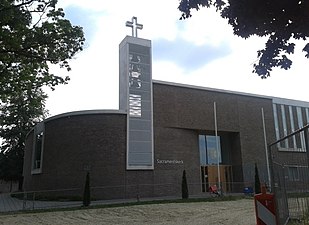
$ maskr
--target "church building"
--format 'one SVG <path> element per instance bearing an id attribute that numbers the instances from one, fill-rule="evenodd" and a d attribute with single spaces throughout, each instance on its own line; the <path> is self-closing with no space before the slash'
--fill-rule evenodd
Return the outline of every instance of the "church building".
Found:
<path id="1" fill-rule="evenodd" d="M 194 86 L 152 80 L 152 56 L 151 41 L 137 37 L 136 29 L 141 27 L 134 16 L 126 25 L 134 27 L 132 36 L 125 37 L 119 47 L 119 110 L 90 110 L 65 113 L 48 118 L 34 127 L 27 137 L 24 160 L 24 191 L 32 191 L 82 189 L 85 183 L 86 172 L 89 172 L 93 198 L 102 199 L 119 199 L 141 197 L 181 196 L 181 184 L 183 171 L 185 170 L 190 195 L 202 195 L 208 192 L 210 185 L 217 185 L 222 192 L 237 193 L 242 192 L 243 188 L 254 184 L 254 165 L 258 165 L 261 182 L 269 183 L 269 168 L 267 144 L 273 142 L 303 126 L 309 122 L 309 103 L 300 101 Z M 304 141 L 302 137 L 277 145 L 284 162 L 285 158 L 292 169 L 299 166 L 299 159 L 306 156 Z"/>

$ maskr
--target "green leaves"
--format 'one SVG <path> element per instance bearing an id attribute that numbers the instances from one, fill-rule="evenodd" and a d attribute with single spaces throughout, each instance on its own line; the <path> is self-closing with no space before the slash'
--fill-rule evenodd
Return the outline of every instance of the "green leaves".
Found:
<path id="1" fill-rule="evenodd" d="M 62 68 L 70 70 L 69 60 L 73 58 L 78 52 L 82 51 L 85 39 L 82 28 L 78 26 L 73 26 L 69 20 L 65 19 L 63 10 L 56 8 L 57 0 L 0 0 L 0 87 L 0 136 L 2 140 L 0 151 L 0 158 L 6 162 L 4 165 L 8 165 L 5 169 L 6 172 L 1 171 L 3 168 L 0 167 L 0 177 L 8 179 L 19 179 L 22 175 L 22 171 L 24 144 L 27 134 L 33 127 L 37 123 L 43 120 L 47 113 L 45 109 L 45 103 L 47 96 L 43 91 L 42 87 L 46 86 L 53 89 L 60 84 L 65 84 L 69 81 L 69 77 L 64 77 L 54 74 L 49 71 L 49 65 L 53 64 L 57 64 Z"/>
<path id="2" fill-rule="evenodd" d="M 307 43 L 305 47 L 303 49 L 304 53 L 305 51 L 306 53 L 305 57 L 309 58 L 309 43 Z"/>
<path id="3" fill-rule="evenodd" d="M 276 34 L 270 36 L 267 42 L 266 41 L 265 49 L 258 51 L 258 63 L 254 64 L 254 68 L 253 72 L 257 74 L 263 78 L 267 78 L 274 67 L 278 67 L 286 70 L 290 68 L 292 64 L 292 62 L 287 56 L 287 54 L 293 54 L 294 52 L 295 44 L 293 43 L 289 43 L 287 39 L 284 39 Z"/>
<path id="4" fill-rule="evenodd" d="M 13 96 L 9 93 L 2 94 L 2 96 L 6 96 L 5 101 L 1 101 L 0 110 L 1 114 L 0 121 L 0 135 L 3 141 L 1 145 L 0 152 L 3 156 L 3 163 L 0 167 L 0 179 L 11 180 L 21 180 L 22 175 L 24 151 L 25 143 L 24 143 L 27 134 L 37 122 L 42 121 L 47 113 L 45 109 L 45 101 L 47 97 L 44 93 L 41 88 L 34 87 L 30 82 L 17 82 L 15 83 L 11 82 L 10 87 L 15 94 Z"/>
<path id="5" fill-rule="evenodd" d="M 60 67 L 65 68 L 69 71 L 71 69 L 67 61 L 73 58 L 74 55 L 82 50 L 85 39 L 83 33 L 82 28 L 78 26 L 72 26 L 69 20 L 64 19 L 64 13 L 62 9 L 56 9 L 54 5 L 58 2 L 54 0 L 34 0 L 30 1 L 21 0 L 8 4 L 7 0 L 4 8 L 0 6 L 0 24 L 2 28 L 0 32 L 0 74 L 8 78 L 15 73 L 19 73 L 24 70 L 29 70 L 38 77 L 37 81 L 41 81 L 40 86 L 46 85 L 52 87 L 56 84 L 66 83 L 67 78 L 60 79 L 49 73 L 48 67 L 48 63 L 55 64 L 59 64 Z M 36 22 L 32 21 L 32 14 L 35 14 L 35 18 L 39 18 Z M 4 85 L 9 80 L 5 78 L 4 83 L 0 81 L 0 86 Z M 41 79 L 43 77 L 46 79 Z"/>
<path id="6" fill-rule="evenodd" d="M 67 83 L 69 77 L 62 77 L 49 73 L 49 64 L 59 64 L 60 68 L 65 68 L 69 71 L 71 69 L 68 62 L 77 53 L 82 51 L 84 42 L 85 41 L 82 28 L 78 26 L 72 26 L 69 20 L 65 19 L 63 10 L 54 8 L 58 0 L 21 0 L 15 1 L 1 0 L 0 9 L 0 82 L 2 90 L 0 90 L 0 99 L 4 102 L 11 89 L 12 83 L 30 81 L 37 87 L 48 86 L 53 89 L 56 85 Z M 37 18 L 35 22 L 33 18 Z M 11 94 L 14 94 L 13 89 Z"/>
<path id="7" fill-rule="evenodd" d="M 263 78 L 269 77 L 273 67 L 279 67 L 285 69 L 289 69 L 293 63 L 285 54 L 294 54 L 295 43 L 291 42 L 291 39 L 299 39 L 306 40 L 309 36 L 308 23 L 309 25 L 309 16 L 308 11 L 309 5 L 309 1 L 272 0 L 222 0 L 218 1 L 204 0 L 181 0 L 178 8 L 182 13 L 182 20 L 191 17 L 191 9 L 199 9 L 200 6 L 215 7 L 220 13 L 221 17 L 227 19 L 229 24 L 233 27 L 234 34 L 243 38 L 247 38 L 254 35 L 261 36 L 265 36 L 270 37 L 266 43 L 265 49 L 258 51 L 258 57 L 259 63 L 254 65 L 254 72 Z M 308 49 L 309 49 L 307 44 L 303 50 L 307 52 L 306 57 L 309 58 Z"/>
<path id="8" fill-rule="evenodd" d="M 186 19 L 192 16 L 191 13 L 191 9 L 194 9 L 199 10 L 201 6 L 202 7 L 209 7 L 212 5 L 220 6 L 225 3 L 221 0 L 211 1 L 213 0 L 181 0 L 179 5 L 178 8 L 182 13 L 182 15 L 180 19 Z"/>

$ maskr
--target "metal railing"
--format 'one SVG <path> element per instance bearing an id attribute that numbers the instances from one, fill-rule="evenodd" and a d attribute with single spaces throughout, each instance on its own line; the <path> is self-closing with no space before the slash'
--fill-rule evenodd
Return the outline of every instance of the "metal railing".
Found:
<path id="1" fill-rule="evenodd" d="M 268 145 L 269 159 L 271 171 L 271 191 L 275 194 L 277 213 L 280 225 L 282 224 L 286 224 L 288 220 L 293 219 L 302 220 L 309 216 L 309 172 L 308 165 L 309 152 L 308 133 L 309 125 L 307 125 L 302 128 L 286 136 L 275 142 Z"/>

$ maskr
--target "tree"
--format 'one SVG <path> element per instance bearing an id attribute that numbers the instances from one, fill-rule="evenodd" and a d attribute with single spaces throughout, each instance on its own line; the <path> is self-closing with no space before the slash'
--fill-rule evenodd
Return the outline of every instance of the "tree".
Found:
<path id="1" fill-rule="evenodd" d="M 70 70 L 69 62 L 82 48 L 85 40 L 82 28 L 78 26 L 72 26 L 69 20 L 65 19 L 63 10 L 60 8 L 56 8 L 57 0 L 0 0 L 0 87 L 0 128 L 1 146 L 0 151 L 2 154 L 1 159 L 3 164 L 0 168 L 0 178 L 5 179 L 16 179 L 21 181 L 22 175 L 24 144 L 26 135 L 36 123 L 42 120 L 46 116 L 45 101 L 47 97 L 42 88 L 45 86 L 52 88 L 59 84 L 67 84 L 69 77 L 63 77 L 52 74 L 49 70 L 50 64 L 57 64 L 62 68 Z"/>
<path id="2" fill-rule="evenodd" d="M 47 113 L 45 109 L 45 100 L 47 96 L 44 94 L 41 88 L 35 88 L 29 81 L 27 87 L 22 87 L 26 82 L 21 83 L 21 85 L 14 88 L 15 95 L 13 96 L 9 95 L 6 102 L 2 103 L 0 106 L 1 117 L 0 118 L 0 135 L 3 140 L 0 150 L 3 156 L 2 162 L 0 162 L 0 179 L 9 180 L 15 180 L 19 181 L 19 189 L 21 190 L 22 181 L 23 161 L 26 136 L 35 124 L 43 119 Z"/>
<path id="3" fill-rule="evenodd" d="M 309 23 L 309 15 L 308 11 L 309 5 L 309 1 L 305 0 L 296 1 L 286 0 L 252 0 L 248 1 L 230 0 L 181 0 L 178 8 L 182 13 L 181 19 L 186 19 L 192 16 L 190 11 L 194 9 L 198 10 L 202 7 L 215 7 L 220 14 L 222 18 L 227 19 L 229 24 L 233 27 L 234 34 L 243 38 L 247 38 L 253 35 L 268 37 L 265 48 L 257 52 L 258 63 L 254 64 L 254 68 L 253 72 L 257 73 L 262 78 L 267 78 L 274 67 L 279 67 L 287 70 L 292 66 L 292 61 L 287 56 L 294 53 L 295 40 L 305 40 L 309 37 L 309 32 L 307 28 Z M 304 47 L 305 57 L 309 58 L 309 42 Z"/>
<path id="4" fill-rule="evenodd" d="M 255 192 L 256 194 L 261 193 L 261 187 L 259 175 L 257 164 L 255 162 Z"/>
<path id="5" fill-rule="evenodd" d="M 186 176 L 186 172 L 187 171 L 183 170 L 182 181 L 182 199 L 188 199 L 189 195 L 188 190 L 188 188 Z"/>
<path id="6" fill-rule="evenodd" d="M 1 0 L 0 7 L 0 72 L 1 98 L 5 94 L 12 94 L 10 86 L 17 81 L 32 79 L 36 86 L 41 86 L 46 85 L 52 88 L 57 85 L 68 81 L 69 77 L 61 77 L 50 73 L 49 68 L 49 64 L 58 64 L 70 71 L 69 61 L 77 52 L 81 51 L 84 43 L 84 35 L 81 27 L 77 26 L 72 26 L 69 20 L 65 19 L 63 9 L 56 9 L 57 0 Z M 25 77 L 18 77 L 22 71 Z"/>

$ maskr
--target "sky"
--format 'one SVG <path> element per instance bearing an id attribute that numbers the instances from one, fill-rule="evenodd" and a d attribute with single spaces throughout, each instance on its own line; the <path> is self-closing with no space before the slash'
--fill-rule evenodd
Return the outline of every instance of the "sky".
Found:
<path id="1" fill-rule="evenodd" d="M 291 70 L 276 69 L 271 73 L 271 77 L 264 79 L 253 73 L 253 64 L 257 62 L 257 51 L 265 47 L 266 38 L 252 37 L 245 39 L 233 35 L 232 27 L 212 9 L 205 8 L 193 13 L 193 17 L 187 20 L 179 20 L 181 14 L 177 9 L 179 0 L 116 0 L 112 1 L 92 0 L 59 0 L 57 7 L 63 8 L 67 17 L 73 25 L 78 25 L 83 27 L 86 39 L 84 50 L 76 55 L 69 63 L 73 69 L 69 72 L 56 66 L 51 66 L 51 72 L 58 75 L 71 77 L 69 84 L 57 86 L 55 91 L 46 90 L 49 96 L 46 106 L 51 116 L 72 111 L 99 109 L 118 109 L 119 101 L 119 44 L 126 35 L 131 35 L 131 28 L 125 26 L 125 21 L 131 21 L 132 16 L 136 16 L 139 23 L 143 24 L 143 29 L 138 31 L 138 37 L 152 40 L 152 73 L 153 79 L 171 82 L 219 89 L 306 101 L 309 101 L 309 93 L 308 89 L 309 79 L 309 62 L 301 48 L 305 47 L 305 42 L 297 42 L 295 53 L 291 58 L 293 62 Z"/>

